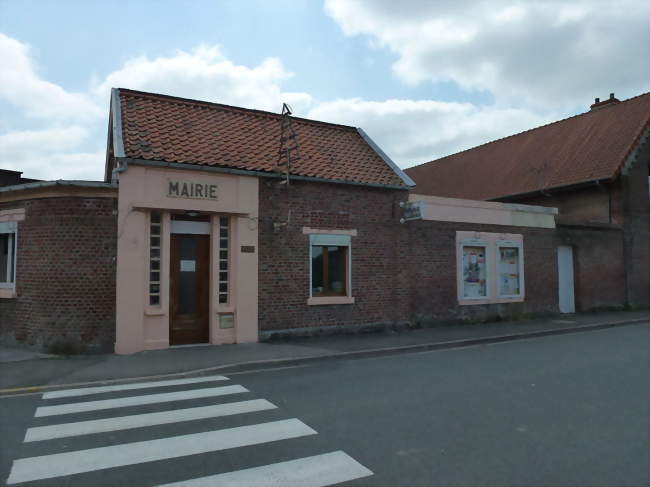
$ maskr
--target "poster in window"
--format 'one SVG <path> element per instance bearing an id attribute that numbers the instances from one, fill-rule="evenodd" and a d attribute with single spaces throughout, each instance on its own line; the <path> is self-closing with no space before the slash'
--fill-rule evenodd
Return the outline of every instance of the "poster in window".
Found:
<path id="1" fill-rule="evenodd" d="M 520 294 L 519 258 L 519 249 L 515 247 L 500 247 L 499 269 L 500 289 L 500 294 L 507 296 Z"/>
<path id="2" fill-rule="evenodd" d="M 463 249 L 463 294 L 465 298 L 473 298 L 486 297 L 487 293 L 486 286 L 486 249 L 483 247 L 475 247 L 465 246 Z"/>

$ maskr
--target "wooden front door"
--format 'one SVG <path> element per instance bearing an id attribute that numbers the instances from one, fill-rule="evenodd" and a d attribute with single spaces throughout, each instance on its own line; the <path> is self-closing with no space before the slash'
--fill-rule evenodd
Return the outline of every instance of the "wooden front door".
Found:
<path id="1" fill-rule="evenodd" d="M 210 258 L 210 235 L 182 234 L 171 234 L 170 291 L 170 344 L 174 345 L 198 343 L 207 343 L 209 339 L 209 280 Z"/>

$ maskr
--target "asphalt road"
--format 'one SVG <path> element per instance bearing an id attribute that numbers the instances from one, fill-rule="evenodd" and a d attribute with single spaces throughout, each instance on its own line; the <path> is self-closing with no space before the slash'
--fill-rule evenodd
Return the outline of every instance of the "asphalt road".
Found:
<path id="1" fill-rule="evenodd" d="M 155 485 L 206 477 L 204 485 L 228 486 L 261 485 L 308 487 L 316 485 L 360 486 L 650 486 L 650 324 L 606 330 L 466 348 L 350 361 L 336 360 L 311 366 L 232 374 L 225 380 L 180 383 L 54 398 L 33 395 L 0 399 L 1 423 L 0 479 L 24 486 Z"/>

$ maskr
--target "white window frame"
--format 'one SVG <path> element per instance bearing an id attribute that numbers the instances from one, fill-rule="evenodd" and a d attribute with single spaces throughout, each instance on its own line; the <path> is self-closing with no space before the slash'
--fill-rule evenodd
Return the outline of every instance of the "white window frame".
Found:
<path id="1" fill-rule="evenodd" d="M 8 254 L 7 267 L 7 275 L 11 275 L 12 281 L 10 282 L 0 282 L 0 289 L 7 289 L 14 290 L 16 282 L 17 256 L 17 234 L 18 236 L 17 222 L 13 221 L 7 222 L 0 222 L 0 234 L 6 234 L 10 235 L 10 250 Z"/>
<path id="2" fill-rule="evenodd" d="M 352 262 L 351 239 L 351 235 L 321 234 L 310 234 L 309 251 L 309 298 L 322 298 L 326 299 L 329 297 L 321 296 L 314 297 L 312 289 L 312 273 L 313 251 L 313 246 L 343 246 L 347 247 L 347 264 L 346 287 L 346 292 L 345 296 L 338 296 L 350 298 L 352 295 Z"/>
<path id="3" fill-rule="evenodd" d="M 457 277 L 459 298 L 464 301 L 481 301 L 490 299 L 492 290 L 491 285 L 491 266 L 492 252 L 491 247 L 488 241 L 480 239 L 465 239 L 461 241 L 460 240 L 457 251 Z M 467 247 L 481 247 L 485 249 L 485 256 L 486 288 L 484 296 L 469 297 L 465 296 L 465 286 L 463 262 L 464 248 Z"/>
<path id="4" fill-rule="evenodd" d="M 496 264 L 497 294 L 496 298 L 522 298 L 525 294 L 524 285 L 525 287 L 524 270 L 524 262 L 523 241 L 516 241 L 500 240 L 496 242 L 495 263 Z M 499 270 L 500 256 L 500 248 L 517 248 L 518 250 L 519 294 L 502 294 L 501 287 L 502 287 Z"/>

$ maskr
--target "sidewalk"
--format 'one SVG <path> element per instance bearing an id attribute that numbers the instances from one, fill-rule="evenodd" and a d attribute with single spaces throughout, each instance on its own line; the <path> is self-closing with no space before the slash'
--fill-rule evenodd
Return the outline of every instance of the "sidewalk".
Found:
<path id="1" fill-rule="evenodd" d="M 109 355 L 76 356 L 66 357 L 32 353 L 0 346 L 0 394 L 31 392 L 23 389 L 101 381 L 124 380 L 174 374 L 228 373 L 232 371 L 285 366 L 334 358 L 349 358 L 447 348 L 581 331 L 650 321 L 650 312 L 645 310 L 632 312 L 607 312 L 564 315 L 548 319 L 445 326 L 399 332 L 295 338 L 279 341 L 233 345 L 176 347 L 164 350 L 143 352 L 127 356 Z"/>

